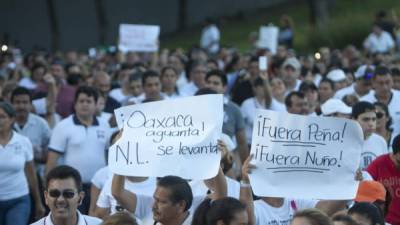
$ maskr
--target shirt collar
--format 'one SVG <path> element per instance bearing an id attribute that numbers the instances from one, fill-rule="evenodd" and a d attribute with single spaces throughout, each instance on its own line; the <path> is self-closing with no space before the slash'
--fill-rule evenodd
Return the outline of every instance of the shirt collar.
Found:
<path id="1" fill-rule="evenodd" d="M 88 225 L 85 218 L 84 217 L 77 209 L 77 214 L 78 220 L 77 225 Z M 44 221 L 44 225 L 54 225 L 51 218 L 51 212 L 50 212 L 47 217 L 46 217 Z"/>
<path id="2" fill-rule="evenodd" d="M 75 113 L 73 116 L 73 123 L 76 125 L 80 125 L 85 126 L 85 125 L 81 123 L 81 122 L 76 115 Z M 99 124 L 99 122 L 96 116 L 93 116 L 93 121 L 91 125 L 92 126 L 98 126 Z"/>

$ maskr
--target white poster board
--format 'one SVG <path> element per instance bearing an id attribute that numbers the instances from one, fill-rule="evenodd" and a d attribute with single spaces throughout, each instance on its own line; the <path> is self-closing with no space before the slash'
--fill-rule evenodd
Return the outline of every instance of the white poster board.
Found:
<path id="1" fill-rule="evenodd" d="M 267 48 L 271 51 L 273 55 L 275 55 L 277 51 L 278 43 L 279 28 L 275 26 L 261 26 L 259 32 L 258 48 Z"/>
<path id="2" fill-rule="evenodd" d="M 304 116 L 266 110 L 258 110 L 254 124 L 251 153 L 255 156 L 251 162 L 258 167 L 249 175 L 254 193 L 259 196 L 296 198 L 305 199 L 353 199 L 356 194 L 358 183 L 355 179 L 355 174 L 359 165 L 363 140 L 362 130 L 358 123 L 351 120 L 328 117 Z"/>
<path id="3" fill-rule="evenodd" d="M 223 95 L 201 95 L 203 96 L 188 97 L 147 103 L 122 107 L 114 111 L 123 128 L 122 137 L 109 149 L 108 164 L 113 173 L 129 176 L 141 176 L 160 177 L 168 175 L 174 175 L 189 179 L 206 179 L 214 177 L 217 173 L 220 165 L 221 155 L 217 148 L 217 140 L 221 137 L 223 120 Z"/>
<path id="4" fill-rule="evenodd" d="M 119 43 L 118 48 L 123 52 L 133 51 L 140 52 L 154 52 L 158 51 L 159 47 L 159 42 L 160 26 L 152 25 L 140 25 L 124 24 L 120 24 L 119 29 Z"/>

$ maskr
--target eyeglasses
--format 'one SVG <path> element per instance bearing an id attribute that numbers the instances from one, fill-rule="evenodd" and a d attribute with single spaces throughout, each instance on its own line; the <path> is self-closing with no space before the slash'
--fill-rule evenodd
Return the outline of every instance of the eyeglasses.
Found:
<path id="1" fill-rule="evenodd" d="M 70 199 L 74 197 L 76 192 L 72 190 L 67 190 L 61 191 L 56 189 L 54 190 L 49 190 L 49 192 L 48 192 L 50 197 L 54 198 L 58 198 L 62 195 L 65 199 Z"/>
<path id="2" fill-rule="evenodd" d="M 385 114 L 381 112 L 376 112 L 376 116 L 378 120 L 379 119 L 383 118 L 383 117 Z"/>

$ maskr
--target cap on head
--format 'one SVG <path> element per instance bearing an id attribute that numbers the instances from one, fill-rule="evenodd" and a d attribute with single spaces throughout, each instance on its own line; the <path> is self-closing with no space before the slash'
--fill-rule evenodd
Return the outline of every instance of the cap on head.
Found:
<path id="1" fill-rule="evenodd" d="M 335 69 L 333 70 L 332 70 L 328 73 L 326 77 L 332 81 L 334 82 L 338 82 L 346 79 L 346 76 L 343 70 L 339 69 Z"/>
<path id="2" fill-rule="evenodd" d="M 380 183 L 376 181 L 361 181 L 359 185 L 356 197 L 354 200 L 357 202 L 368 202 L 372 203 L 378 200 L 383 201 L 387 200 L 386 199 L 386 190 L 384 186 Z"/>
<path id="3" fill-rule="evenodd" d="M 372 65 L 361 65 L 356 71 L 354 74 L 355 78 L 357 79 L 364 78 L 365 80 L 369 80 L 373 78 L 375 67 Z"/>
<path id="4" fill-rule="evenodd" d="M 282 65 L 282 69 L 283 68 L 289 67 L 288 66 L 293 68 L 297 71 L 300 71 L 301 67 L 301 65 L 299 61 L 294 57 L 290 57 L 292 58 L 287 58 Z"/>
<path id="5" fill-rule="evenodd" d="M 326 116 L 336 113 L 348 114 L 350 115 L 352 111 L 352 108 L 347 106 L 344 102 L 338 99 L 331 99 L 333 98 L 329 99 L 323 104 L 322 103 L 321 110 L 323 115 Z"/>

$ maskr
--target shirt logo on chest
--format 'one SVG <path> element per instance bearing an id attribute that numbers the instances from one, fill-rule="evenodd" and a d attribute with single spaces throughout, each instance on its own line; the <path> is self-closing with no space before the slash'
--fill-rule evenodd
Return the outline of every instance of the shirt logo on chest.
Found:
<path id="1" fill-rule="evenodd" d="M 105 139 L 105 131 L 101 130 L 97 130 L 97 138 L 100 139 Z"/>

